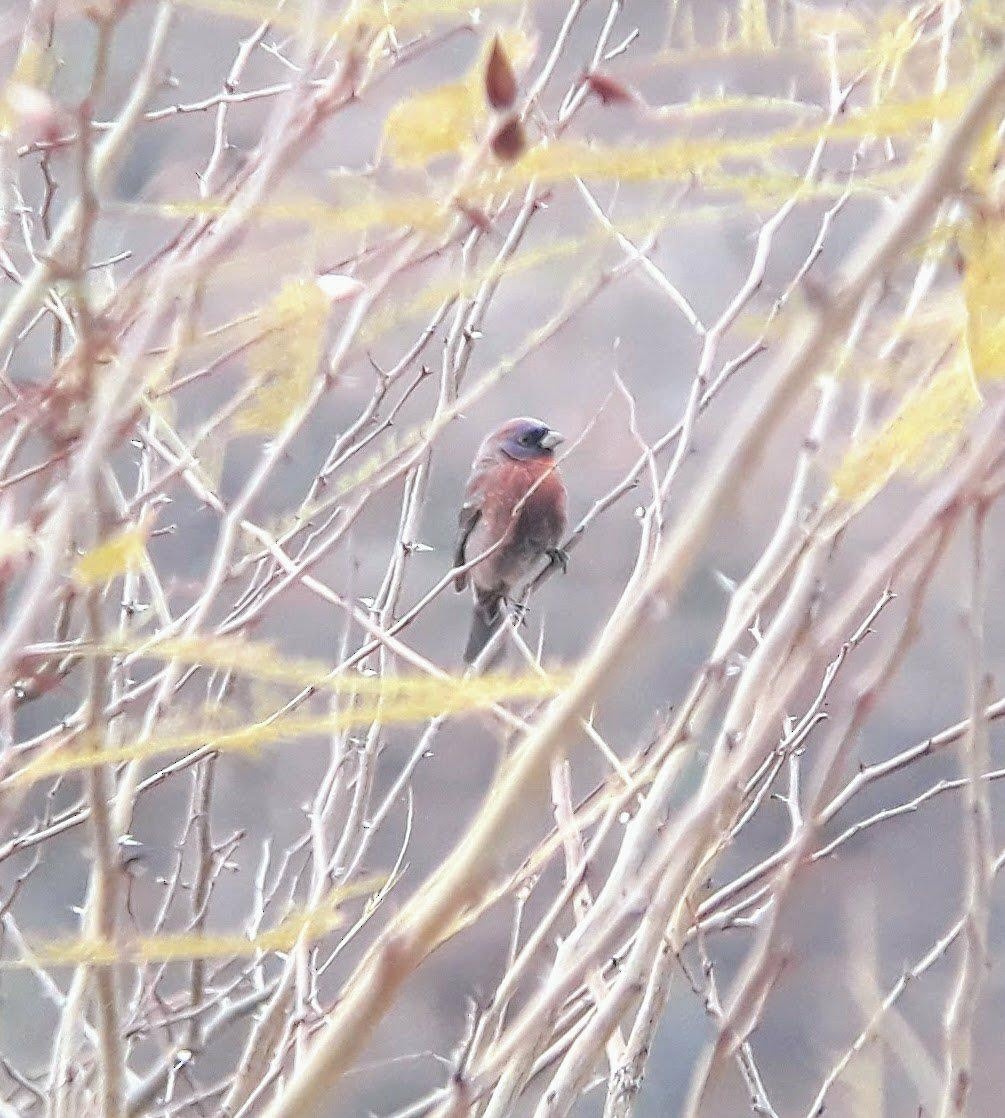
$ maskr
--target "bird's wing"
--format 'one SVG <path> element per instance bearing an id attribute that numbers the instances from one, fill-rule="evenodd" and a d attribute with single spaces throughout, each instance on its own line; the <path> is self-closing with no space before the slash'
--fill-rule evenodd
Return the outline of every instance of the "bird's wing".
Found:
<path id="1" fill-rule="evenodd" d="M 463 565 L 466 561 L 465 550 L 468 539 L 471 533 L 481 516 L 480 502 L 477 498 L 469 497 L 462 506 L 458 518 L 458 524 L 453 561 L 455 567 Z M 463 590 L 467 582 L 467 573 L 463 572 L 455 576 L 454 581 L 455 587 L 458 591 Z"/>

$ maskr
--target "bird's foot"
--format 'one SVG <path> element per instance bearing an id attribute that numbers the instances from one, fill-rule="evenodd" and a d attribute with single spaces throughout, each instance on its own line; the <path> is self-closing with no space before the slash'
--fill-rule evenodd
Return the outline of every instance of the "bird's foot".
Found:
<path id="1" fill-rule="evenodd" d="M 518 628 L 525 624 L 529 610 L 529 603 L 523 602 L 507 602 L 514 627 Z"/>
<path id="2" fill-rule="evenodd" d="M 569 555 L 567 551 L 557 547 L 546 550 L 546 554 L 552 564 L 560 566 L 563 574 L 567 573 Z"/>

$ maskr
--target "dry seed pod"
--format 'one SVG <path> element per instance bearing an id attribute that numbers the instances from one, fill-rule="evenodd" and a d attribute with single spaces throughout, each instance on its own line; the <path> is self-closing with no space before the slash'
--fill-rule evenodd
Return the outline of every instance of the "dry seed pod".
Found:
<path id="1" fill-rule="evenodd" d="M 469 220 L 474 228 L 486 233 L 492 230 L 492 222 L 483 210 L 462 199 L 457 199 L 454 204 L 457 210 Z"/>
<path id="2" fill-rule="evenodd" d="M 617 104 L 629 104 L 637 102 L 638 97 L 632 90 L 607 74 L 595 71 L 586 75 L 586 80 L 590 89 L 601 101 L 604 105 Z"/>
<path id="3" fill-rule="evenodd" d="M 503 48 L 500 38 L 496 35 L 492 44 L 486 66 L 485 77 L 485 95 L 490 106 L 497 111 L 504 111 L 513 107 L 517 96 L 517 80 L 511 64 Z"/>
<path id="4" fill-rule="evenodd" d="M 526 148 L 526 134 L 522 123 L 518 115 L 512 113 L 500 125 L 494 133 L 491 139 L 491 149 L 495 157 L 502 162 L 513 162 L 520 158 Z"/>

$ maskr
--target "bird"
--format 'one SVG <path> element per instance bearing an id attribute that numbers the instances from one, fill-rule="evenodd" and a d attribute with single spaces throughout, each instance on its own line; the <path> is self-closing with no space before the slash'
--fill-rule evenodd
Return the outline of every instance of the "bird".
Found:
<path id="1" fill-rule="evenodd" d="M 567 526 L 567 492 L 556 466 L 554 450 L 565 438 L 542 420 L 520 416 L 507 421 L 485 437 L 475 456 L 458 519 L 454 564 L 458 568 L 487 552 L 470 570 L 457 572 L 453 581 L 459 592 L 470 582 L 475 603 L 470 633 L 463 657 L 466 664 L 472 664 L 501 623 L 504 607 L 515 589 L 525 582 L 543 558 L 566 569 L 568 556 L 559 546 Z"/>

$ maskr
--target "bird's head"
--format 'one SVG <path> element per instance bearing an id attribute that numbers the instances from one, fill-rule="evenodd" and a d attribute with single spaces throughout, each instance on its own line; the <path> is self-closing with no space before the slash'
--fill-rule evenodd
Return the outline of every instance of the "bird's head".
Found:
<path id="1" fill-rule="evenodd" d="M 564 437 L 545 423 L 533 418 L 517 418 L 507 421 L 489 437 L 498 451 L 512 459 L 520 461 L 553 458 L 555 448 L 563 441 Z"/>

